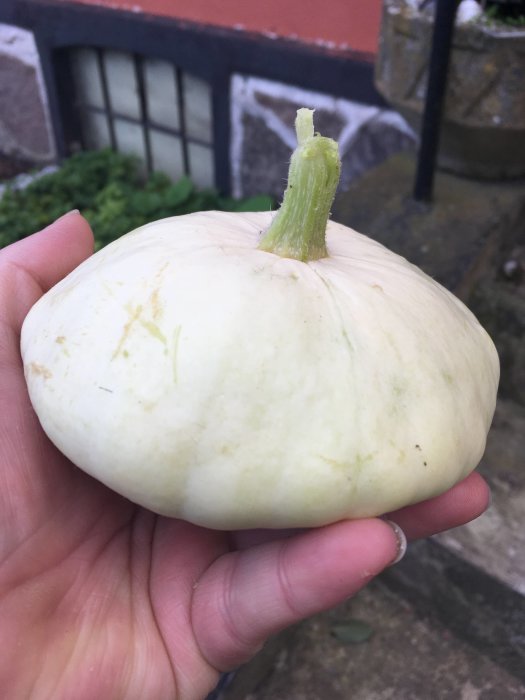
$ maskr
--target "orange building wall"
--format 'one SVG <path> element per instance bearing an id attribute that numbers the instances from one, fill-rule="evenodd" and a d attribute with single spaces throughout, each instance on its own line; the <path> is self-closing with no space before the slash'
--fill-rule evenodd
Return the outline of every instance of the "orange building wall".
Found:
<path id="1" fill-rule="evenodd" d="M 99 5 L 172 17 L 189 21 L 286 38 L 342 49 L 374 54 L 376 50 L 382 4 L 381 0 L 168 0 L 73 0 L 87 4 Z"/>

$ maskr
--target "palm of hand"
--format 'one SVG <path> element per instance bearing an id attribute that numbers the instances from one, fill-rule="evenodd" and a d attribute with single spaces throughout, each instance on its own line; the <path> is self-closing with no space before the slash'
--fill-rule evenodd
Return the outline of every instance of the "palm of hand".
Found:
<path id="1" fill-rule="evenodd" d="M 27 397 L 18 348 L 20 324 L 27 310 L 43 291 L 89 254 L 90 238 L 88 227 L 80 217 L 69 215 L 42 234 L 4 251 L 0 297 L 0 492 L 0 641 L 3 651 L 0 666 L 0 685 L 7 697 L 102 698 L 195 699 L 203 697 L 215 684 L 219 672 L 250 658 L 268 635 L 300 618 L 334 605 L 356 591 L 394 559 L 398 542 L 388 524 L 375 519 L 342 523 L 288 537 L 254 534 L 234 535 L 206 530 L 181 521 L 159 517 L 124 500 L 73 467 L 45 438 Z M 488 491 L 479 477 L 475 476 L 422 509 L 419 505 L 399 512 L 396 519 L 412 536 L 422 536 L 469 520 L 484 509 Z M 63 248 L 63 261 L 53 258 Z"/>

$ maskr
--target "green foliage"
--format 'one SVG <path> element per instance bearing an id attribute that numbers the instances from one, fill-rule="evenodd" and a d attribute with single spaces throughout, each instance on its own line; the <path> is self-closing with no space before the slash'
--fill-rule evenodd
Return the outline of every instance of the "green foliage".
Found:
<path id="1" fill-rule="evenodd" d="M 525 28 L 525 4 L 522 0 L 521 2 L 499 0 L 499 2 L 492 3 L 486 2 L 482 3 L 484 7 L 484 18 L 489 24 L 497 26 L 502 25 L 506 27 L 521 28 Z"/>
<path id="2" fill-rule="evenodd" d="M 133 158 L 108 150 L 102 151 L 80 153 L 67 160 L 57 172 L 39 178 L 22 191 L 9 186 L 0 200 L 0 248 L 43 228 L 68 211 L 78 208 L 89 221 L 95 233 L 97 249 L 129 231 L 153 220 L 204 210 L 245 211 L 271 210 L 273 202 L 269 197 L 262 195 L 243 200 L 222 197 L 213 190 L 198 190 L 186 176 L 174 183 L 162 173 L 154 173 L 145 182 L 141 181 L 138 162 Z"/>

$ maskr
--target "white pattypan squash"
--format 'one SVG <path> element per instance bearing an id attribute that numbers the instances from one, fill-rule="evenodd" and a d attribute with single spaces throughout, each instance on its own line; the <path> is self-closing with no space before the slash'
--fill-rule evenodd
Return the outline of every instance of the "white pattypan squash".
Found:
<path id="1" fill-rule="evenodd" d="M 378 515 L 441 493 L 469 474 L 481 459 L 495 404 L 500 367 L 494 345 L 470 311 L 449 292 L 398 255 L 355 231 L 327 220 L 340 169 L 336 143 L 314 134 L 311 111 L 300 110 L 298 117 L 299 146 L 292 159 L 289 186 L 280 213 L 200 213 L 157 221 L 126 235 L 91 257 L 41 298 L 27 316 L 22 332 L 22 355 L 32 404 L 47 435 L 75 464 L 116 491 L 151 510 L 213 528 L 290 527 L 317 526 L 342 519 Z"/>

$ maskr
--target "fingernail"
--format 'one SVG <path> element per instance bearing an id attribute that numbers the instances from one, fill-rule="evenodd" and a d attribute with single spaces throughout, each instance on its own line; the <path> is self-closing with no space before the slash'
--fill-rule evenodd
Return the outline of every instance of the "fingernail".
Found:
<path id="1" fill-rule="evenodd" d="M 57 221 L 59 221 L 71 215 L 76 214 L 80 214 L 80 212 L 78 209 L 74 209 L 72 210 L 67 212 L 58 218 Z"/>
<path id="2" fill-rule="evenodd" d="M 390 520 L 386 519 L 384 520 L 392 529 L 397 539 L 398 545 L 397 555 L 390 565 L 391 566 L 395 565 L 402 560 L 406 552 L 407 548 L 407 539 L 403 531 L 398 524 Z"/>

